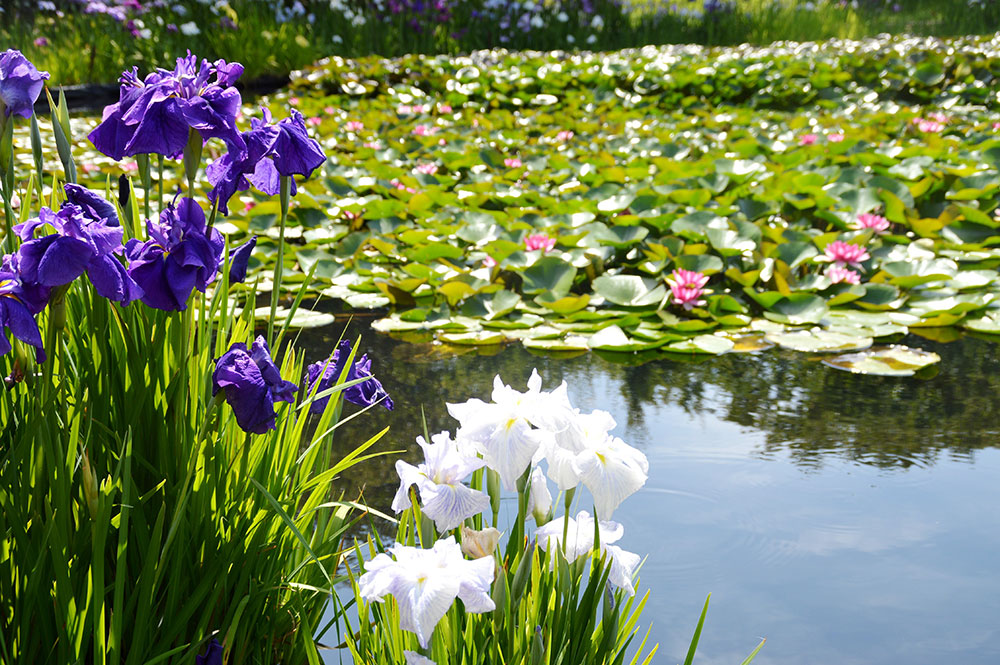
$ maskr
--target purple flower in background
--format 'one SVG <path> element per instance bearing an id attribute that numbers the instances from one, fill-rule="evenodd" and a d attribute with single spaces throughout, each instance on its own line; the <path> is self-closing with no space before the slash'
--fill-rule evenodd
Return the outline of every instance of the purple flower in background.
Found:
<path id="1" fill-rule="evenodd" d="M 229 273 L 229 283 L 240 283 L 245 281 L 249 258 L 257 242 L 257 237 L 253 236 L 249 241 L 231 250 L 229 254 L 229 260 L 230 264 Z"/>
<path id="2" fill-rule="evenodd" d="M 4 118 L 9 117 L 13 114 L 26 118 L 30 118 L 33 112 L 33 106 L 39 95 L 44 85 L 43 80 L 47 80 L 50 75 L 46 72 L 39 72 L 31 62 L 26 59 L 20 51 L 10 49 L 0 53 L 0 109 Z"/>
<path id="3" fill-rule="evenodd" d="M 223 237 L 217 230 L 208 228 L 203 210 L 193 199 L 183 198 L 178 205 L 170 205 L 161 213 L 159 223 L 147 220 L 148 241 L 141 242 L 133 237 L 125 247 L 125 255 L 129 261 L 128 274 L 143 288 L 142 302 L 151 307 L 167 311 L 185 310 L 192 291 L 196 288 L 202 292 L 214 281 L 221 262 L 225 244 Z"/>
<path id="4" fill-rule="evenodd" d="M 67 184 L 68 199 L 57 213 L 43 207 L 37 217 L 17 225 L 13 229 L 23 241 L 17 253 L 20 275 L 24 282 L 46 287 L 54 287 L 68 284 L 86 272 L 99 295 L 126 305 L 142 296 L 142 290 L 127 273 L 125 267 L 114 255 L 123 254 L 123 230 L 112 207 L 106 201 L 81 187 Z M 38 238 L 33 237 L 36 231 L 47 225 L 56 231 Z"/>
<path id="5" fill-rule="evenodd" d="M 280 192 L 280 177 L 299 175 L 308 177 L 327 160 L 317 141 L 308 136 L 303 116 L 293 108 L 290 117 L 272 125 L 270 111 L 262 109 L 263 120 L 251 119 L 251 129 L 241 135 L 246 151 L 234 154 L 232 149 L 225 155 L 211 164 L 207 170 L 207 177 L 213 188 L 209 194 L 211 200 L 219 200 L 219 209 L 224 214 L 228 214 L 228 201 L 236 191 L 244 191 L 252 184 L 261 191 L 272 196 Z M 293 178 L 291 189 L 292 196 L 297 192 Z"/>
<path id="6" fill-rule="evenodd" d="M 11 344 L 7 337 L 6 330 L 11 332 L 13 336 L 36 349 L 36 360 L 40 363 L 45 361 L 44 345 L 34 315 L 43 310 L 48 300 L 48 289 L 43 287 L 33 287 L 24 284 L 20 274 L 18 260 L 15 255 L 5 255 L 0 263 L 0 356 L 5 355 L 12 349 Z"/>
<path id="7" fill-rule="evenodd" d="M 186 146 L 191 129 L 197 131 L 203 141 L 219 137 L 241 156 L 247 149 L 235 125 L 242 98 L 233 85 L 244 69 L 242 65 L 221 60 L 211 63 L 189 54 L 186 58 L 178 58 L 174 71 L 160 69 L 141 80 L 135 67 L 120 76 L 120 101 L 105 108 L 102 121 L 88 137 L 99 151 L 117 160 L 140 154 L 160 154 L 172 158 L 180 155 Z"/>
<path id="8" fill-rule="evenodd" d="M 223 646 L 214 638 L 210 643 L 204 655 L 196 655 L 195 660 L 196 665 L 222 665 L 223 661 Z"/>
<path id="9" fill-rule="evenodd" d="M 274 429 L 276 416 L 274 409 L 274 401 L 293 402 L 297 387 L 294 383 L 282 380 L 278 369 L 271 357 L 270 351 L 263 337 L 258 337 L 248 350 L 244 343 L 236 343 L 217 361 L 213 377 L 213 396 L 222 390 L 236 417 L 238 425 L 245 431 L 258 434 Z"/>
<path id="10" fill-rule="evenodd" d="M 387 410 L 392 410 L 394 405 L 381 384 L 371 373 L 371 361 L 366 354 L 356 358 L 353 365 L 347 369 L 344 383 L 367 377 L 368 380 L 345 389 L 342 394 L 345 400 L 360 406 L 371 406 L 381 400 Z M 343 340 L 327 361 L 310 364 L 307 368 L 306 383 L 309 387 L 309 394 L 319 393 L 338 385 L 340 377 L 344 372 L 344 366 L 352 351 L 352 346 L 349 341 Z M 320 414 L 325 410 L 329 396 L 312 401 L 309 413 Z"/>

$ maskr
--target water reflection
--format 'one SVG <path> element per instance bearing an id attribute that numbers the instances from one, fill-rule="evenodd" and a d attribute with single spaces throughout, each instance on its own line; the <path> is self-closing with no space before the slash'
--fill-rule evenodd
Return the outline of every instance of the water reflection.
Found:
<path id="1" fill-rule="evenodd" d="M 591 402 L 590 408 L 608 408 L 612 402 L 620 406 L 619 424 L 638 445 L 655 440 L 657 423 L 647 423 L 653 405 L 671 404 L 693 417 L 712 417 L 761 433 L 762 442 L 740 453 L 764 457 L 787 454 L 795 464 L 814 470 L 834 457 L 887 469 L 931 465 L 944 454 L 952 459 L 971 460 L 977 450 L 1000 443 L 1000 419 L 988 415 L 1000 413 L 1000 354 L 996 343 L 970 337 L 945 344 L 922 339 L 903 340 L 943 356 L 936 375 L 926 379 L 862 376 L 831 370 L 807 355 L 774 350 L 761 353 L 657 360 L 634 366 L 619 364 L 592 353 L 563 359 L 535 355 L 516 345 L 502 349 L 448 348 L 428 343 L 404 343 L 367 330 L 367 321 L 355 319 L 345 334 L 362 337 L 362 349 L 375 359 L 375 371 L 397 404 L 394 414 L 380 412 L 353 420 L 340 435 L 345 443 L 362 441 L 388 423 L 392 427 L 382 449 L 411 450 L 425 418 L 430 433 L 456 427 L 448 415 L 443 404 L 475 397 L 488 399 L 493 377 L 500 374 L 507 383 L 523 388 L 531 369 L 537 366 L 549 388 L 565 379 L 578 403 Z M 391 458 L 352 478 L 355 487 L 365 487 L 370 499 L 384 499 L 392 486 Z M 319 358 L 335 344 L 342 327 L 334 332 L 302 336 L 311 358 Z"/>

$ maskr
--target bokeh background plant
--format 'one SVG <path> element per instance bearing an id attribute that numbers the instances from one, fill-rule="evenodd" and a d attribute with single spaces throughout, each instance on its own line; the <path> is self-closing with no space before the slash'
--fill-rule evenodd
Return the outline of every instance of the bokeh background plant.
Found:
<path id="1" fill-rule="evenodd" d="M 3 3 L 0 43 L 20 49 L 63 84 L 90 82 L 112 83 L 120 73 L 116 63 L 132 62 L 147 70 L 155 66 L 172 66 L 174 57 L 188 49 L 212 59 L 225 58 L 247 64 L 249 81 L 290 72 L 327 56 L 400 55 L 408 53 L 462 53 L 485 47 L 608 50 L 652 44 L 685 43 L 728 45 L 743 43 L 766 44 L 776 40 L 856 39 L 889 32 L 945 36 L 989 33 L 1000 27 L 1000 12 L 995 3 L 976 0 L 853 0 L 847 1 L 767 0 L 221 0 L 200 2 L 193 0 L 45 0 L 38 2 L 20 0 Z"/>

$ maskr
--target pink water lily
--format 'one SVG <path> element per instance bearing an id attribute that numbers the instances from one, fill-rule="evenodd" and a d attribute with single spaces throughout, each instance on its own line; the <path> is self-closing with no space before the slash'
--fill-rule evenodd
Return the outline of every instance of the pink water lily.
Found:
<path id="1" fill-rule="evenodd" d="M 437 173 L 438 169 L 437 165 L 430 163 L 423 163 L 418 165 L 415 169 L 418 173 L 429 175 L 433 175 Z"/>
<path id="2" fill-rule="evenodd" d="M 453 109 L 451 105 L 443 103 L 438 105 L 438 109 L 439 113 L 444 114 L 449 114 L 453 112 Z"/>
<path id="3" fill-rule="evenodd" d="M 523 162 L 518 158 L 504 158 L 504 165 L 508 168 L 519 168 L 523 166 Z"/>
<path id="4" fill-rule="evenodd" d="M 483 260 L 484 267 L 488 268 L 492 268 L 498 265 L 497 261 L 491 256 L 487 255 Z"/>
<path id="5" fill-rule="evenodd" d="M 947 115 L 941 112 L 930 112 L 927 117 L 931 120 L 943 124 L 947 124 L 950 119 Z"/>
<path id="6" fill-rule="evenodd" d="M 563 130 L 559 131 L 556 137 L 558 141 L 564 142 L 568 141 L 574 137 L 574 132 L 570 130 Z"/>
<path id="7" fill-rule="evenodd" d="M 708 283 L 709 277 L 699 272 L 677 268 L 665 279 L 671 290 L 671 298 L 674 303 L 683 307 L 688 311 L 695 306 L 702 306 L 707 303 L 699 298 L 705 293 L 704 286 Z"/>
<path id="8" fill-rule="evenodd" d="M 926 133 L 941 133 L 944 129 L 944 123 L 931 119 L 917 118 L 913 121 L 919 131 Z"/>
<path id="9" fill-rule="evenodd" d="M 413 129 L 411 133 L 418 136 L 428 136 L 437 133 L 438 128 L 433 126 L 422 124 L 417 124 Z"/>
<path id="10" fill-rule="evenodd" d="M 555 247 L 556 239 L 543 233 L 541 234 L 533 234 L 526 237 L 525 240 L 526 249 L 530 251 L 535 250 L 541 250 L 545 253 Z"/>
<path id="11" fill-rule="evenodd" d="M 824 251 L 826 260 L 835 263 L 837 266 L 842 268 L 848 265 L 853 266 L 859 266 L 864 261 L 871 257 L 865 248 L 859 245 L 852 244 L 842 241 L 836 241 L 827 245 Z"/>
<path id="12" fill-rule="evenodd" d="M 411 187 L 407 186 L 395 178 L 391 183 L 397 190 L 405 191 L 409 193 L 415 193 L 418 191 Z"/>
<path id="13" fill-rule="evenodd" d="M 317 126 L 322 123 L 322 119 L 317 116 L 310 117 L 305 121 L 311 126 Z"/>
<path id="14" fill-rule="evenodd" d="M 880 234 L 885 232 L 890 228 L 890 223 L 885 217 L 872 213 L 863 213 L 858 216 L 856 221 L 853 226 L 855 229 L 864 230 L 870 229 Z"/>
<path id="15" fill-rule="evenodd" d="M 835 265 L 829 267 L 824 274 L 830 280 L 831 284 L 844 283 L 856 285 L 860 283 L 860 274 L 847 268 Z"/>
<path id="16" fill-rule="evenodd" d="M 344 124 L 344 130 L 350 132 L 356 133 L 362 131 L 364 127 L 363 123 L 359 121 L 349 121 Z"/>
<path id="17" fill-rule="evenodd" d="M 842 133 L 832 133 L 827 136 L 827 140 L 832 143 L 837 143 L 841 142 L 845 139 L 845 135 Z"/>
<path id="18" fill-rule="evenodd" d="M 801 136 L 799 140 L 799 145 L 811 145 L 816 143 L 818 139 L 817 135 L 813 133 L 809 133 Z"/>
<path id="19" fill-rule="evenodd" d="M 401 105 L 397 107 L 397 114 L 420 114 L 425 113 L 429 110 L 429 106 L 418 104 L 413 105 Z"/>

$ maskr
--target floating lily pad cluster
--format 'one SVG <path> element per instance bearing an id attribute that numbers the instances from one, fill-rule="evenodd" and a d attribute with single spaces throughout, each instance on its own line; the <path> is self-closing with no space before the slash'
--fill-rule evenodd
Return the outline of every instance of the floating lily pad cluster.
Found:
<path id="1" fill-rule="evenodd" d="M 291 88 L 264 103 L 298 106 L 333 156 L 324 176 L 305 183 L 292 214 L 283 287 L 343 301 L 352 308 L 391 308 L 376 329 L 458 345 L 499 345 L 515 340 L 537 350 L 714 354 L 779 346 L 800 351 L 842 354 L 829 365 L 861 372 L 912 372 L 935 358 L 885 345 L 910 332 L 962 328 L 984 334 L 1000 334 L 1000 225 L 996 213 L 1000 181 L 1000 137 L 996 75 L 1000 77 L 1000 39 L 892 39 L 754 48 L 663 47 L 603 54 L 480 52 L 467 57 L 332 60 L 298 75 Z M 277 204 L 249 194 L 232 202 L 227 230 L 276 236 Z M 276 245 L 263 237 L 254 259 L 262 268 L 276 258 Z M 689 296 L 681 296 L 677 275 L 698 275 Z"/>

